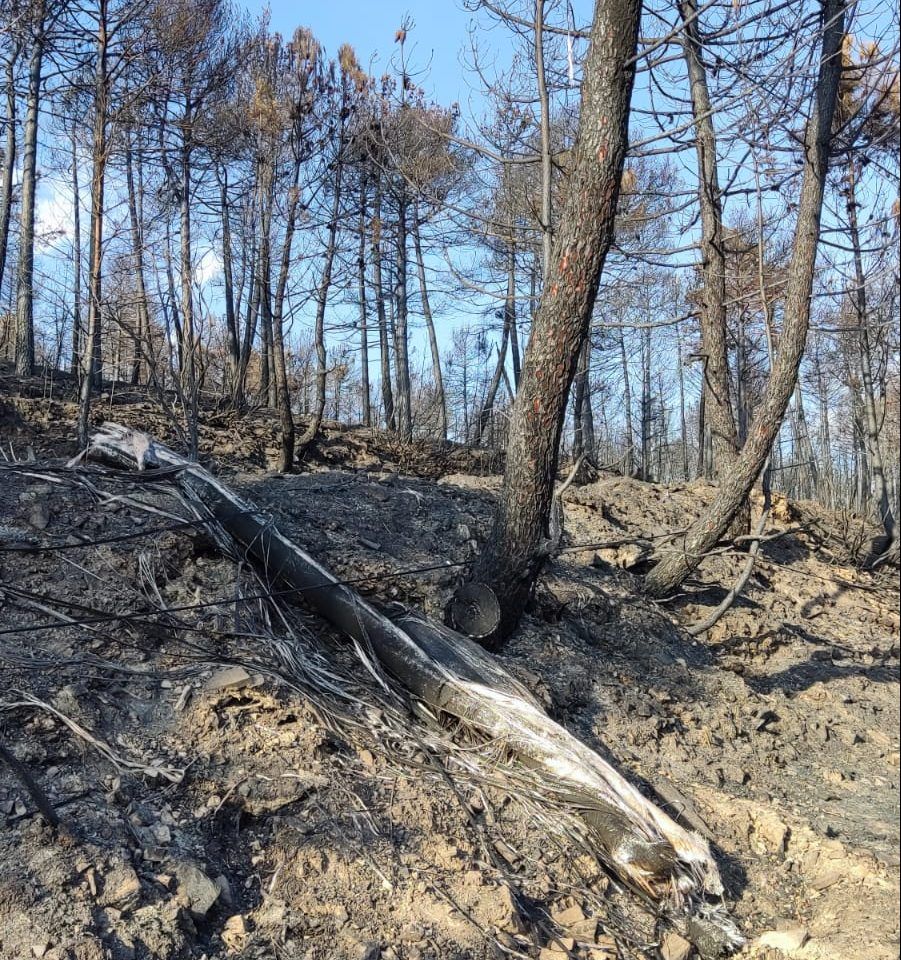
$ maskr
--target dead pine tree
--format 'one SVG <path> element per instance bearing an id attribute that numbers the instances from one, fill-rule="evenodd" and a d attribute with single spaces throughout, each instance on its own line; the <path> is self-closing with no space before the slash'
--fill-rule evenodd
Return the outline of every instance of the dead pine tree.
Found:
<path id="1" fill-rule="evenodd" d="M 602 267 L 611 242 L 628 136 L 628 123 L 641 4 L 636 0 L 597 1 L 584 70 L 580 127 L 570 176 L 566 185 L 548 272 L 525 354 L 520 384 L 511 416 L 504 485 L 488 546 L 472 572 L 472 579 L 491 588 L 500 606 L 500 622 L 488 641 L 495 642 L 515 628 L 537 576 L 548 555 L 550 512 L 561 436 L 570 387 L 589 326 Z"/>
<path id="2" fill-rule="evenodd" d="M 726 256 L 722 208 L 722 196 L 719 182 L 714 117 L 700 35 L 696 0 L 681 0 L 678 7 L 683 29 L 681 40 L 688 75 L 692 112 L 696 127 L 694 140 L 696 149 L 701 230 L 702 282 L 700 320 L 703 380 L 702 387 L 705 397 L 705 416 L 712 436 L 715 477 L 720 478 L 728 474 L 738 454 L 739 440 L 730 394 L 727 336 L 726 278 Z M 750 526 L 750 506 L 746 501 L 738 512 L 733 528 L 734 535 L 748 534 Z"/>
<path id="3" fill-rule="evenodd" d="M 818 73 L 812 96 L 813 101 L 803 143 L 804 170 L 792 253 L 786 284 L 784 316 L 778 351 L 760 403 L 746 441 L 729 474 L 721 479 L 718 493 L 709 507 L 678 542 L 677 548 L 657 555 L 655 565 L 646 578 L 647 591 L 654 596 L 666 596 L 678 587 L 729 528 L 760 474 L 778 433 L 796 382 L 806 341 L 833 120 L 842 68 L 841 51 L 845 19 L 845 0 L 824 0 L 821 13 L 822 43 Z"/>

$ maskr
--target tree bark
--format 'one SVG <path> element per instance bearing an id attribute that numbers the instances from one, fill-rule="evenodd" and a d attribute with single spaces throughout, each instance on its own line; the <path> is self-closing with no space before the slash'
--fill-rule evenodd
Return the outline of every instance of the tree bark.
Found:
<path id="1" fill-rule="evenodd" d="M 593 464 L 595 456 L 595 447 L 594 424 L 591 402 L 589 374 L 590 370 L 591 338 L 587 335 L 581 350 L 574 382 L 573 423 L 573 461 L 581 459 Z M 586 471 L 581 471 L 584 478 Z"/>
<path id="2" fill-rule="evenodd" d="M 287 374 L 286 355 L 283 326 L 284 308 L 300 194 L 298 183 L 300 171 L 300 160 L 296 159 L 290 188 L 285 230 L 279 272 L 272 313 L 277 401 L 280 419 L 280 458 L 278 468 L 281 472 L 288 472 L 294 468 L 295 430 Z"/>
<path id="3" fill-rule="evenodd" d="M 359 221 L 359 242 L 357 263 L 358 292 L 360 316 L 361 381 L 362 426 L 369 428 L 372 424 L 370 403 L 371 397 L 369 370 L 368 315 L 366 285 L 366 237 L 367 197 L 368 181 L 365 168 L 361 173 Z"/>
<path id="4" fill-rule="evenodd" d="M 441 366 L 441 359 L 428 292 L 424 260 L 421 243 L 418 203 L 414 202 L 412 236 L 418 272 L 422 308 L 428 336 L 432 363 L 432 372 L 439 416 L 438 433 L 441 440 L 447 440 L 447 406 Z"/>
<path id="5" fill-rule="evenodd" d="M 504 373 L 508 343 L 516 322 L 515 285 L 515 249 L 511 244 L 508 257 L 507 287 L 503 315 L 504 320 L 501 341 L 494 373 L 488 387 L 483 405 L 476 421 L 473 440 L 476 445 L 480 444 L 492 413 L 500 383 Z"/>
<path id="6" fill-rule="evenodd" d="M 631 380 L 629 371 L 628 358 L 625 345 L 625 333 L 620 327 L 619 334 L 620 355 L 623 377 L 623 396 L 626 442 L 626 449 L 624 453 L 622 472 L 625 477 L 635 477 L 634 454 L 634 430 L 632 412 L 632 405 Z"/>
<path id="7" fill-rule="evenodd" d="M 394 329 L 398 427 L 401 441 L 412 441 L 412 395 L 408 351 L 408 301 L 407 278 L 407 244 L 409 203 L 405 184 L 401 182 L 397 197 L 396 249 L 395 283 L 394 290 L 395 318 Z"/>
<path id="8" fill-rule="evenodd" d="M 855 271 L 855 290 L 852 299 L 857 317 L 858 335 L 858 355 L 861 384 L 864 434 L 873 495 L 889 549 L 897 551 L 898 539 L 897 527 L 891 504 L 884 462 L 879 440 L 880 428 L 876 407 L 866 290 L 866 278 L 864 273 L 857 213 L 856 186 L 856 171 L 852 160 L 847 176 L 846 208 L 852 245 Z"/>
<path id="9" fill-rule="evenodd" d="M 80 365 L 83 336 L 81 305 L 81 269 L 82 265 L 80 199 L 80 192 L 77 159 L 77 146 L 74 126 L 71 138 L 71 154 L 73 205 L 73 242 L 72 255 L 73 267 L 72 316 L 73 320 L 72 339 L 72 353 L 71 370 L 77 380 L 80 376 Z"/>
<path id="10" fill-rule="evenodd" d="M 705 417 L 711 433 L 715 475 L 718 479 L 728 474 L 738 454 L 740 444 L 731 400 L 727 342 L 726 265 L 715 131 L 706 68 L 702 57 L 697 0 L 680 0 L 678 7 L 683 24 L 682 43 L 689 80 L 692 111 L 695 122 L 695 141 L 698 171 L 698 192 L 701 221 L 701 248 L 703 286 L 700 319 L 703 361 L 703 390 L 705 394 Z M 746 534 L 750 528 L 750 503 L 739 511 L 732 531 L 735 536 Z"/>
<path id="11" fill-rule="evenodd" d="M 29 65 L 25 124 L 23 138 L 23 155 L 17 280 L 16 285 L 16 373 L 22 376 L 33 375 L 35 360 L 34 324 L 34 241 L 38 130 L 45 38 L 46 0 L 36 0 L 32 14 L 34 28 Z"/>
<path id="12" fill-rule="evenodd" d="M 396 418 L 391 375 L 390 344 L 385 304 L 385 294 L 382 276 L 382 202 L 381 179 L 377 173 L 375 192 L 374 213 L 372 229 L 372 246 L 373 282 L 379 330 L 380 360 L 380 386 L 382 397 L 383 412 L 387 429 L 392 432 L 396 432 Z"/>
<path id="13" fill-rule="evenodd" d="M 324 323 L 332 277 L 333 265 L 336 252 L 336 240 L 341 207 L 343 175 L 343 131 L 338 146 L 338 154 L 335 161 L 332 205 L 328 227 L 327 241 L 323 264 L 323 269 L 316 295 L 316 309 L 314 331 L 315 350 L 317 359 L 315 400 L 310 420 L 298 444 L 297 457 L 302 458 L 310 444 L 314 441 L 320 430 L 325 411 L 327 378 L 327 359 L 324 335 Z"/>
<path id="14" fill-rule="evenodd" d="M 507 635 L 516 625 L 547 555 L 551 501 L 558 461 L 560 437 L 576 363 L 588 330 L 602 267 L 612 239 L 628 133 L 628 122 L 641 3 L 637 0 L 596 0 L 590 47 L 585 63 L 580 127 L 550 264 L 526 352 L 520 385 L 512 413 L 503 491 L 495 518 L 493 535 L 472 576 L 489 586 L 497 596 L 501 611 L 500 625 L 491 641 Z"/>
<path id="15" fill-rule="evenodd" d="M 13 201 L 13 179 L 16 162 L 17 144 L 16 130 L 17 100 L 15 85 L 15 69 L 21 46 L 16 42 L 8 55 L 5 73 L 6 103 L 6 142 L 4 150 L 4 163 L 0 183 L 0 296 L 2 293 L 8 250 L 9 231 Z"/>
<path id="16" fill-rule="evenodd" d="M 135 353 L 130 381 L 134 384 L 140 383 L 143 363 L 142 359 L 148 351 L 150 328 L 150 312 L 144 273 L 144 250 L 142 226 L 138 210 L 138 199 L 133 167 L 133 154 L 131 132 L 126 131 L 125 155 L 126 177 L 134 275 L 137 297 L 138 328 L 135 337 Z"/>
<path id="17" fill-rule="evenodd" d="M 228 367 L 231 384 L 232 395 L 234 397 L 240 363 L 240 350 L 235 301 L 231 232 L 231 216 L 228 191 L 229 189 L 227 168 L 224 164 L 219 178 L 220 196 L 220 212 L 222 228 L 223 290 L 228 354 Z"/>
<path id="18" fill-rule="evenodd" d="M 657 558 L 658 562 L 648 575 L 646 583 L 649 594 L 663 597 L 678 587 L 727 530 L 748 496 L 764 465 L 777 435 L 795 385 L 809 327 L 810 304 L 819 237 L 824 188 L 827 171 L 831 129 L 841 71 L 841 45 L 844 32 L 845 12 L 844 0 L 824 0 L 822 7 L 823 38 L 818 77 L 804 140 L 804 169 L 793 248 L 787 279 L 782 332 L 776 357 L 747 439 L 729 475 L 721 479 L 719 490 L 708 510 L 691 527 L 680 544 L 679 550 Z"/>
<path id="19" fill-rule="evenodd" d="M 552 169 L 550 115 L 550 107 L 544 58 L 544 48 L 543 37 L 545 0 L 535 0 L 534 49 L 540 118 L 540 159 L 541 221 L 540 226 L 542 234 L 542 281 L 546 284 L 550 269 L 553 239 L 552 206 Z"/>
<path id="20" fill-rule="evenodd" d="M 96 49 L 93 134 L 92 145 L 91 216 L 90 222 L 89 261 L 88 316 L 86 337 L 82 347 L 82 375 L 80 389 L 77 441 L 80 448 L 86 447 L 88 440 L 90 406 L 93 391 L 102 375 L 101 331 L 104 203 L 105 205 L 105 178 L 107 158 L 107 128 L 110 80 L 107 65 L 108 36 L 107 27 L 107 0 L 98 0 L 97 14 L 98 18 Z"/>
<path id="21" fill-rule="evenodd" d="M 192 144 L 190 107 L 186 104 L 182 135 L 180 166 L 180 252 L 181 310 L 182 389 L 185 405 L 186 429 L 190 455 L 196 457 L 198 449 L 198 392 L 196 371 L 193 292 L 192 244 L 191 227 L 191 192 L 192 188 L 191 167 Z"/>

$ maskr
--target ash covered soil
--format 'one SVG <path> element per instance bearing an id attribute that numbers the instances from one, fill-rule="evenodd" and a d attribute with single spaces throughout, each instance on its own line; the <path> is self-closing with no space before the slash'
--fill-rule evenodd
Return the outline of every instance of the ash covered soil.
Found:
<path id="1" fill-rule="evenodd" d="M 500 788 L 455 787 L 416 744 L 398 747 L 330 716 L 327 702 L 265 671 L 266 649 L 255 637 L 267 619 L 244 569 L 220 553 L 198 527 L 176 527 L 178 504 L 155 486 L 95 476 L 95 488 L 61 481 L 57 468 L 72 454 L 74 407 L 23 393 L 0 398 L 0 442 L 18 464 L 0 469 L 0 742 L 27 768 L 56 808 L 64 829 L 51 833 L 18 776 L 0 762 L 0 958 L 220 958 L 452 960 L 521 956 L 687 960 L 690 946 L 647 914 L 584 851 L 560 840 Z M 704 482 L 668 487 L 605 475 L 565 493 L 565 548 L 544 572 L 521 628 L 500 656 L 505 666 L 538 694 L 551 716 L 613 762 L 674 815 L 709 837 L 715 845 L 733 913 L 749 940 L 740 957 L 869 960 L 899 956 L 899 627 L 897 570 L 864 572 L 853 559 L 869 532 L 860 519 L 777 498 L 761 558 L 743 595 L 716 626 L 694 640 L 684 629 L 714 610 L 745 561 L 729 552 L 708 560 L 678 598 L 656 605 L 641 596 L 641 540 L 683 527 L 704 510 L 714 490 Z M 222 418 L 203 429 L 203 456 L 225 481 L 264 507 L 310 553 L 373 600 L 417 607 L 438 618 L 462 571 L 488 537 L 500 465 L 492 455 L 421 443 L 404 448 L 367 431 L 331 427 L 299 474 L 281 477 L 266 469 L 276 441 L 272 421 Z M 366 681 L 351 652 L 323 622 L 300 610 L 290 625 L 337 673 Z M 102 415 L 177 441 L 153 407 L 127 395 L 109 401 Z"/>

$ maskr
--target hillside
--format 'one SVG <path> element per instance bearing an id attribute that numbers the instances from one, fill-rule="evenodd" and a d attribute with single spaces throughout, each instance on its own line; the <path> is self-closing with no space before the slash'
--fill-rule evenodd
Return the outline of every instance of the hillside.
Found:
<path id="1" fill-rule="evenodd" d="M 368 696 L 354 655 L 322 621 L 300 610 L 290 624 L 269 623 L 243 572 L 194 526 L 178 525 L 178 504 L 156 485 L 97 474 L 87 486 L 58 470 L 72 454 L 73 403 L 43 398 L 38 384 L 0 402 L 0 666 L 0 740 L 42 785 L 66 828 L 54 838 L 11 768 L 0 766 L 0 958 L 259 958 L 449 960 L 520 956 L 687 960 L 687 943 L 656 923 L 583 852 L 567 847 L 498 787 L 460 791 L 416 745 L 370 738 L 325 696 L 267 671 L 268 644 L 291 628 L 298 646 Z M 716 845 L 734 914 L 750 942 L 741 957 L 884 960 L 898 956 L 899 833 L 898 571 L 863 572 L 854 559 L 870 532 L 860 518 L 830 513 L 812 503 L 778 500 L 755 572 L 741 598 L 712 629 L 693 640 L 684 628 L 705 618 L 737 576 L 745 557 L 727 552 L 708 560 L 680 596 L 662 605 L 641 595 L 641 542 L 683 527 L 706 508 L 714 489 L 704 481 L 669 487 L 606 475 L 566 493 L 564 549 L 542 575 L 532 606 L 501 658 L 563 724 Z M 404 447 L 375 432 L 331 426 L 302 472 L 284 477 L 267 469 L 277 440 L 273 421 L 222 416 L 204 428 L 202 453 L 225 481 L 269 510 L 288 533 L 327 567 L 379 602 L 412 605 L 438 618 L 459 575 L 487 537 L 500 464 L 493 454 L 421 443 Z M 178 442 L 151 405 L 127 393 L 98 403 L 98 414 Z"/>

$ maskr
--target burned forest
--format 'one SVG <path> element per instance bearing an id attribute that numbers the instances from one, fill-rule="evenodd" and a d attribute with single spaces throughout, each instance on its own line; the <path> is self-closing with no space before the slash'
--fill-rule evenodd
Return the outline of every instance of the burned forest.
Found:
<path id="1" fill-rule="evenodd" d="M 874 0 L 448 0 L 300 5 L 259 0 L 2 0 L 0 33 L 0 960 L 894 960 L 901 944 L 899 541 L 901 346 L 899 17 Z"/>

